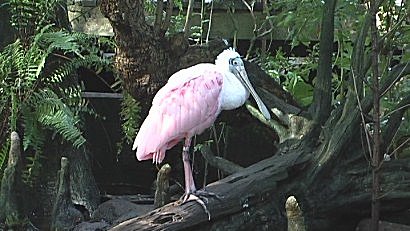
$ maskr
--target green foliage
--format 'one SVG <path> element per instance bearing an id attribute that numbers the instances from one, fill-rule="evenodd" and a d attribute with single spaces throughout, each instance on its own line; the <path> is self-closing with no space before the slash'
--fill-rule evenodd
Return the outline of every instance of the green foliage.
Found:
<path id="1" fill-rule="evenodd" d="M 81 101 L 79 88 L 70 88 L 71 94 L 65 95 L 67 88 L 62 87 L 64 77 L 70 77 L 74 69 L 71 67 L 81 65 L 82 62 L 66 64 L 50 75 L 45 75 L 45 62 L 53 50 L 58 49 L 65 51 L 72 49 L 75 53 L 78 49 L 77 44 L 71 43 L 65 43 L 61 41 L 70 41 L 68 34 L 58 32 L 53 36 L 49 33 L 40 33 L 35 37 L 31 46 L 27 48 L 23 48 L 22 44 L 18 41 L 8 46 L 0 56 L 2 61 L 0 66 L 5 67 L 1 73 L 2 91 L 6 93 L 2 97 L 2 101 L 12 106 L 11 129 L 15 128 L 15 122 L 21 118 L 25 128 L 24 147 L 27 149 L 31 144 L 36 151 L 42 146 L 44 133 L 38 129 L 42 126 L 54 129 L 58 133 L 65 139 L 72 142 L 78 147 L 82 145 L 85 141 L 77 125 L 78 119 L 66 103 L 76 104 L 81 107 L 85 105 Z M 57 44 L 63 44 L 61 47 Z M 33 137 L 37 137 L 34 139 L 29 139 Z"/>
<path id="2" fill-rule="evenodd" d="M 307 106 L 312 102 L 313 94 L 313 86 L 312 79 L 309 79 L 309 75 L 311 70 L 315 69 L 317 65 L 314 58 L 317 54 L 313 51 L 311 56 L 304 58 L 292 58 L 286 57 L 284 53 L 280 50 L 278 50 L 275 56 L 265 55 L 263 60 L 261 60 L 262 68 L 270 75 L 279 83 L 283 86 L 285 90 L 289 91 L 301 105 Z"/>
<path id="3" fill-rule="evenodd" d="M 276 12 L 278 13 L 271 17 L 278 28 L 286 28 L 288 32 L 288 40 L 291 40 L 293 46 L 299 45 L 299 43 L 303 43 L 306 45 L 313 40 L 318 40 L 318 24 L 319 26 L 322 14 L 323 2 L 321 1 L 308 0 L 300 1 L 292 0 L 288 1 L 283 0 L 281 1 L 275 1 L 270 5 L 269 10 Z"/>
<path id="4" fill-rule="evenodd" d="M 5 168 L 8 155 L 10 147 L 10 139 L 6 139 L 4 143 L 0 148 L 0 182 L 3 177 L 3 173 Z"/>
<path id="5" fill-rule="evenodd" d="M 123 100 L 121 104 L 121 110 L 120 114 L 122 122 L 122 126 L 121 124 L 123 135 L 121 140 L 117 145 L 118 149 L 117 150 L 117 154 L 120 154 L 124 143 L 131 144 L 132 144 L 134 138 L 137 131 L 137 129 L 140 125 L 140 111 L 141 109 L 139 103 L 128 93 L 124 93 L 123 98 Z"/>
<path id="6" fill-rule="evenodd" d="M 356 93 L 365 95 L 373 93 L 370 75 L 370 33 L 364 34 L 364 46 L 355 49 L 363 49 L 364 55 L 357 60 L 354 47 L 365 21 L 368 10 L 366 2 L 343 0 L 338 2 L 335 13 L 335 49 L 332 68 L 333 72 L 332 79 L 333 105 L 343 103 L 347 92 L 353 88 L 353 78 L 358 82 L 362 83 Z M 378 15 L 378 28 L 380 39 L 379 70 L 381 80 L 388 75 L 391 68 L 397 64 L 409 62 L 410 56 L 408 51 L 410 44 L 410 27 L 407 20 L 409 13 L 408 4 L 404 1 L 382 1 Z M 304 0 L 302 1 L 291 0 L 270 2 L 269 10 L 273 10 L 275 14 L 271 17 L 275 26 L 282 31 L 287 31 L 288 39 L 293 47 L 302 44 L 311 48 L 312 42 L 318 41 L 320 33 L 320 22 L 322 15 L 322 9 L 323 1 Z M 311 71 L 316 69 L 317 55 L 315 46 L 308 56 L 303 58 L 302 62 L 295 63 L 294 59 L 286 57 L 280 50 L 273 56 L 263 57 L 259 60 L 265 70 L 287 90 L 293 94 L 300 103 L 306 105 L 310 104 L 312 87 L 316 84 Z M 382 126 L 386 124 L 390 114 L 397 108 L 397 103 L 410 93 L 409 79 L 405 78 L 393 86 L 381 100 Z M 404 116 L 400 127 L 396 134 L 393 146 L 398 147 L 410 137 L 409 111 Z M 357 63 L 365 72 L 358 78 L 358 73 L 352 73 Z"/>
<path id="7" fill-rule="evenodd" d="M 381 122 L 383 126 L 390 117 L 391 114 L 395 112 L 397 105 L 403 98 L 403 96 L 407 96 L 410 95 L 410 78 L 407 78 L 399 82 L 393 86 L 392 85 L 392 90 L 387 93 L 381 100 L 382 115 Z M 401 151 L 406 152 L 403 149 L 407 148 L 407 153 L 410 149 L 410 143 L 408 139 L 410 139 L 410 110 L 407 110 L 404 115 L 400 126 L 397 132 L 394 137 L 394 139 L 391 145 L 390 150 L 391 151 L 402 145 Z M 404 107 L 410 108 L 410 105 L 405 105 Z M 403 154 L 399 153 L 400 157 Z"/>
<path id="8" fill-rule="evenodd" d="M 32 187 L 34 186 L 34 180 L 37 179 L 40 174 L 40 173 L 42 166 L 41 159 L 42 159 L 46 158 L 41 154 L 43 152 L 39 151 L 34 153 L 34 156 L 31 156 L 27 157 L 28 164 L 27 165 L 25 170 L 24 170 L 22 178 L 24 183 Z"/>
<path id="9" fill-rule="evenodd" d="M 185 21 L 185 15 L 183 15 L 184 10 L 183 7 L 183 1 L 181 0 L 177 0 L 173 1 L 173 3 L 178 9 L 177 14 L 175 14 L 175 9 L 173 15 L 171 15 L 171 21 L 168 29 L 167 34 L 173 34 L 184 31 L 183 30 Z M 155 20 L 156 8 L 156 2 L 154 1 L 149 0 L 145 0 L 144 3 L 145 12 L 147 13 L 147 17 L 146 18 L 147 22 L 153 24 L 154 20 Z M 165 17 L 166 4 L 168 3 L 164 2 L 164 8 L 163 13 Z"/>
<path id="10" fill-rule="evenodd" d="M 73 146 L 78 148 L 84 145 L 86 141 L 82 133 L 81 122 L 82 113 L 94 113 L 87 107 L 87 101 L 81 97 L 81 88 L 75 75 L 78 68 L 83 67 L 100 71 L 110 67 L 111 62 L 98 56 L 100 51 L 95 45 L 98 41 L 97 37 L 79 33 L 70 33 L 57 28 L 49 22 L 55 21 L 55 13 L 54 8 L 58 6 L 59 0 L 43 1 L 9 0 L 8 5 L 12 18 L 11 22 L 19 32 L 19 39 L 5 47 L 0 53 L 0 120 L 3 129 L 0 134 L 0 145 L 4 147 L 11 131 L 17 130 L 22 135 L 23 145 L 29 163 L 23 174 L 26 183 L 31 184 L 40 171 L 42 155 L 46 140 L 50 136 L 70 142 Z M 3 149 L 0 155 L 0 171 L 6 160 L 7 150 Z"/>

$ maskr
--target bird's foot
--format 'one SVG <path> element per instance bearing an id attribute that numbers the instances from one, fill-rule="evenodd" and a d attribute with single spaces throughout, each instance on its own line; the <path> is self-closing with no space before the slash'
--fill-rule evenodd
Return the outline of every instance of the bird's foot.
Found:
<path id="1" fill-rule="evenodd" d="M 182 196 L 180 200 L 181 204 L 183 204 L 189 201 L 195 201 L 199 203 L 204 210 L 205 212 L 208 216 L 208 220 L 212 219 L 209 211 L 207 207 L 208 202 L 208 198 L 206 197 L 213 197 L 221 201 L 222 197 L 214 193 L 208 191 L 202 190 L 198 190 L 190 193 L 186 193 Z"/>

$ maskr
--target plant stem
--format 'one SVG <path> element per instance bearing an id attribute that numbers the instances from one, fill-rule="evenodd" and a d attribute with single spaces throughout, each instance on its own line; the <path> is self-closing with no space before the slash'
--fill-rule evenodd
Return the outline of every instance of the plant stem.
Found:
<path id="1" fill-rule="evenodd" d="M 372 167 L 372 200 L 371 217 L 372 215 L 371 224 L 371 230 L 378 231 L 378 225 L 380 217 L 380 197 L 379 199 L 380 191 L 380 169 L 379 167 L 381 162 L 380 153 L 380 107 L 379 84 L 378 57 L 379 50 L 378 41 L 378 32 L 376 22 L 377 8 L 378 10 L 377 4 L 375 0 L 370 1 L 371 21 L 371 31 L 372 49 L 371 60 L 372 64 L 373 84 L 373 115 L 374 125 L 373 144 Z"/>
<path id="2" fill-rule="evenodd" d="M 14 131 L 16 131 L 17 127 L 17 121 L 18 107 L 17 102 L 18 104 L 16 97 L 17 97 L 15 92 L 12 89 L 11 96 L 11 108 L 12 108 L 10 117 L 11 125 L 11 132 Z"/>
<path id="3" fill-rule="evenodd" d="M 189 0 L 188 5 L 186 16 L 186 19 L 184 27 L 184 33 L 186 38 L 189 37 L 190 33 L 191 25 L 190 26 L 191 21 L 191 17 L 193 8 L 194 0 Z"/>

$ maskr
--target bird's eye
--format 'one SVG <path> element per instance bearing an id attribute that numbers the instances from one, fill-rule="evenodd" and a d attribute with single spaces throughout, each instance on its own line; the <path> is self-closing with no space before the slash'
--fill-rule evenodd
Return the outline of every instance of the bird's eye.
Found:
<path id="1" fill-rule="evenodd" d="M 229 60 L 229 64 L 234 66 L 238 66 L 241 65 L 240 60 L 237 59 L 237 58 L 233 58 Z"/>

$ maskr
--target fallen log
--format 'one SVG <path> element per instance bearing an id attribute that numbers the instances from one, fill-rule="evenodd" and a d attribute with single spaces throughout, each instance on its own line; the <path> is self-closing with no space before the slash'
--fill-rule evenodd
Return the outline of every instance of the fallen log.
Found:
<path id="1" fill-rule="evenodd" d="M 313 230 L 326 230 L 340 223 L 342 219 L 348 220 L 347 225 L 332 230 L 348 230 L 356 225 L 363 217 L 367 217 L 369 213 L 371 178 L 370 171 L 363 156 L 359 162 L 353 165 L 345 164 L 329 174 L 328 179 L 320 179 L 321 183 L 312 185 L 304 184 L 310 166 L 312 154 L 306 149 L 297 148 L 284 155 L 277 155 L 253 165 L 240 172 L 208 185 L 205 189 L 219 195 L 222 199 L 208 198 L 207 207 L 211 215 L 210 222 L 207 215 L 199 204 L 192 201 L 182 204 L 174 202 L 157 209 L 145 215 L 128 220 L 112 228 L 111 230 L 181 230 L 194 228 L 200 230 L 232 229 L 241 230 L 254 227 L 258 223 L 269 230 L 286 230 L 285 201 L 290 194 L 295 194 L 304 213 L 308 226 Z M 384 180 L 382 185 L 384 195 L 382 199 L 383 211 L 391 213 L 405 210 L 410 206 L 410 202 L 405 198 L 410 198 L 410 182 L 403 180 L 410 177 L 410 163 L 402 159 L 384 163 L 382 171 Z M 340 171 L 346 172 L 340 175 Z M 248 226 L 243 222 L 249 222 Z"/>
<path id="2" fill-rule="evenodd" d="M 303 152 L 282 156 L 276 156 L 249 167 L 238 173 L 234 174 L 207 186 L 205 190 L 215 193 L 223 199 L 219 199 L 209 198 L 207 205 L 211 215 L 211 222 L 224 216 L 241 212 L 245 212 L 259 203 L 264 203 L 269 202 L 273 196 L 272 192 L 276 191 L 278 182 L 286 179 L 289 175 L 289 167 L 293 168 L 304 165 L 308 159 L 304 157 Z M 179 230 L 195 226 L 202 223 L 208 223 L 208 217 L 201 206 L 195 202 L 191 201 L 181 205 L 175 202 L 153 211 L 143 216 L 131 219 L 116 226 L 111 230 Z M 274 206 L 283 207 L 284 204 Z M 276 216 L 282 217 L 283 213 Z"/>

